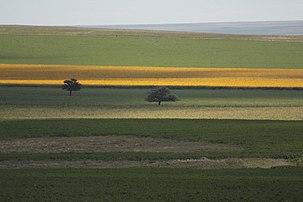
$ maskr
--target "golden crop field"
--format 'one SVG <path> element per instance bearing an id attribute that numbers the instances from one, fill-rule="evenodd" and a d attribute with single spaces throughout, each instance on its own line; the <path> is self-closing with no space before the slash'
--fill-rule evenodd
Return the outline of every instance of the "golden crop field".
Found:
<path id="1" fill-rule="evenodd" d="M 58 119 L 83 118 L 87 119 L 90 118 L 95 119 L 104 118 L 143 119 L 232 119 L 255 120 L 303 120 L 303 107 L 200 107 L 186 107 L 164 108 L 155 107 L 137 108 L 119 108 L 85 107 L 29 107 L 31 106 L 23 107 L 4 107 L 0 107 L 0 122 L 3 116 L 6 119 L 43 119 L 54 118 Z"/>
<path id="2" fill-rule="evenodd" d="M 89 66 L 67 65 L 49 65 L 27 64 L 0 64 L 0 84 L 28 84 L 55 85 L 62 84 L 63 80 L 70 78 L 76 78 L 84 85 L 120 86 L 204 86 L 237 87 L 303 87 L 303 69 L 282 69 L 226 68 L 195 68 L 173 67 L 149 67 L 127 66 Z"/>

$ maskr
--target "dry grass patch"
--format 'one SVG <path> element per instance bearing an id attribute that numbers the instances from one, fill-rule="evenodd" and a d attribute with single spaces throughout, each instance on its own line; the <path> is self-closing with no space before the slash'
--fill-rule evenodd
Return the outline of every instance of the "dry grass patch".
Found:
<path id="1" fill-rule="evenodd" d="M 258 120 L 303 120 L 303 107 L 162 107 L 152 106 L 149 108 L 112 108 L 90 107 L 79 107 L 75 108 L 69 107 L 54 108 L 48 107 L 0 107 L 0 117 L 7 119 L 36 119 L 59 118 L 89 118 L 134 118 L 153 119 L 157 118 L 182 119 L 235 119 Z"/>
<path id="2" fill-rule="evenodd" d="M 222 151 L 239 150 L 240 148 L 236 146 L 195 142 L 188 142 L 165 139 L 145 138 L 130 136 L 93 136 L 89 137 L 55 137 L 33 138 L 0 141 L 0 153 L 24 152 L 33 153 L 51 153 L 74 152 L 183 152 L 206 151 Z"/>
<path id="3" fill-rule="evenodd" d="M 289 166 L 296 166 L 293 162 L 283 159 L 240 159 L 236 158 L 222 159 L 217 159 L 217 160 L 205 158 L 199 159 L 176 160 L 160 161 L 153 162 L 143 161 L 103 161 L 99 160 L 59 161 L 0 161 L 0 169 L 17 169 L 54 168 L 143 168 L 141 167 L 150 168 L 181 168 L 204 169 L 228 169 L 251 168 L 267 168 Z"/>

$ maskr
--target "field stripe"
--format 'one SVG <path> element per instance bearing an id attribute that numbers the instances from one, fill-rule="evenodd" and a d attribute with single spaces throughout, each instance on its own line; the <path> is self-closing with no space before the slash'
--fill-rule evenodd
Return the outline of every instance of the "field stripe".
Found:
<path id="1" fill-rule="evenodd" d="M 162 108 L 158 107 L 142 108 L 116 108 L 94 107 L 28 107 L 16 107 L 14 106 L 10 107 L 0 107 L 0 121 L 4 120 L 21 119 L 73 119 L 77 118 L 94 119 L 108 119 L 106 118 L 115 119 L 119 118 L 122 119 L 198 119 L 221 119 L 254 120 L 303 120 L 303 107 L 198 107 L 168 108 L 170 107 Z"/>
<path id="2" fill-rule="evenodd" d="M 196 68 L 174 67 L 150 67 L 128 66 L 89 66 L 67 65 L 49 65 L 15 64 L 0 64 L 0 84 L 14 84 L 57 85 L 62 84 L 63 79 L 73 78 L 77 78 L 82 84 L 87 85 L 116 86 L 208 86 L 231 87 L 288 87 L 292 88 L 299 87 L 303 87 L 303 69 L 288 69 L 232 68 Z"/>

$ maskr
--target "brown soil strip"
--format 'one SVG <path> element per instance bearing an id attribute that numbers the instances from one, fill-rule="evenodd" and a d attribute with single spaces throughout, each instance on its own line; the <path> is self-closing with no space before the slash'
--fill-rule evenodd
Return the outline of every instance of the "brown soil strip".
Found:
<path id="1" fill-rule="evenodd" d="M 235 158 L 231 159 L 227 159 L 213 160 L 205 158 L 199 159 L 178 160 L 160 161 L 155 162 L 141 161 L 95 161 L 91 160 L 87 161 L 4 161 L 0 162 L 0 169 L 26 169 L 41 168 L 45 169 L 50 168 L 137 168 L 141 167 L 158 168 L 182 168 L 205 169 L 226 169 L 249 168 L 268 168 L 284 166 L 295 166 L 295 164 L 287 160 L 283 159 L 237 159 Z"/>
<path id="2" fill-rule="evenodd" d="M 206 151 L 224 151 L 237 150 L 241 149 L 240 147 L 221 144 L 215 144 L 196 142 L 188 142 L 165 139 L 145 137 L 123 136 L 91 136 L 89 137 L 54 137 L 32 138 L 0 141 L 0 153 L 24 152 L 33 153 L 51 153 L 74 152 L 139 152 L 183 152 Z"/>

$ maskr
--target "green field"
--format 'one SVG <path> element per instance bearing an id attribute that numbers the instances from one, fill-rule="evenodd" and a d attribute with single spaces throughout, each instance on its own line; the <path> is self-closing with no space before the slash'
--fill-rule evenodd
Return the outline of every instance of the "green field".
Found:
<path id="1" fill-rule="evenodd" d="M 116 88 L 84 87 L 70 97 L 68 92 L 63 90 L 58 86 L 10 86 L 0 85 L 0 201 L 302 201 L 303 177 L 303 95 L 302 90 L 288 89 L 242 89 L 172 88 L 172 92 L 181 100 L 177 102 L 165 102 L 160 106 L 155 103 L 149 103 L 144 100 L 151 88 L 121 87 Z M 269 68 L 303 68 L 303 36 L 250 36 L 167 32 L 91 29 L 62 27 L 0 26 L 0 64 L 44 64 L 132 66 Z"/>
<path id="2" fill-rule="evenodd" d="M 263 119 L 286 120 L 303 120 L 303 105 L 302 103 L 303 95 L 301 91 L 291 90 L 253 90 L 219 89 L 215 90 L 207 89 L 194 89 L 172 90 L 178 96 L 180 101 L 173 103 L 164 103 L 162 107 L 158 107 L 156 103 L 149 103 L 143 100 L 151 89 L 134 89 L 86 88 L 74 93 L 74 96 L 69 97 L 68 92 L 64 91 L 59 88 L 45 87 L 2 87 L 0 89 L 1 100 L 0 101 L 0 114 L 2 119 L 31 118 L 136 118 L 176 118 L 201 119 L 205 118 L 234 119 Z"/>
<path id="3" fill-rule="evenodd" d="M 218 144 L 235 145 L 244 149 L 239 151 L 221 152 L 223 151 L 211 152 L 200 152 L 200 157 L 204 156 L 211 157 L 258 157 L 291 158 L 303 156 L 302 150 L 303 132 L 303 125 L 302 121 L 251 121 L 229 120 L 194 120 L 156 119 L 152 120 L 128 119 L 102 119 L 90 120 L 76 119 L 74 120 L 9 120 L 0 122 L 1 134 L 0 138 L 3 140 L 21 138 L 44 137 L 65 137 L 88 136 L 129 135 L 143 137 L 161 138 L 185 141 L 201 142 Z M 106 158 L 101 155 L 100 159 Z M 158 154 L 159 158 L 161 158 L 161 154 Z"/>
<path id="4" fill-rule="evenodd" d="M 303 169 L 280 169 L 264 170 L 260 169 L 240 170 L 208 170 L 204 171 L 187 169 L 179 169 L 175 170 L 169 169 L 104 169 L 100 170 L 76 169 L 61 169 L 39 170 L 36 169 L 32 170 L 0 170 L 0 200 L 5 201 L 114 201 L 223 201 L 300 201 L 303 197 L 302 193 L 303 185 Z"/>
<path id="5" fill-rule="evenodd" d="M 62 33 L 58 35 L 55 33 L 47 35 L 35 34 L 35 28 L 31 33 L 21 34 L 12 28 L 3 27 L 12 31 L 5 32 L 0 30 L 0 63 L 19 64 L 58 64 L 124 66 L 157 66 L 180 67 L 241 67 L 270 68 L 302 68 L 303 60 L 302 56 L 303 44 L 302 40 L 277 40 L 265 37 L 260 39 L 241 39 L 241 36 L 227 37 L 222 36 L 202 37 L 194 35 L 185 36 L 174 34 L 157 34 L 153 36 L 138 34 L 127 35 L 129 32 L 118 32 L 114 35 L 105 34 L 101 35 L 82 34 L 78 36 L 77 31 Z M 50 28 L 49 33 L 55 28 Z"/>
<path id="6" fill-rule="evenodd" d="M 152 88 L 140 89 L 131 88 L 127 89 L 111 88 L 84 88 L 78 92 L 74 92 L 74 96 L 68 97 L 69 93 L 60 89 L 60 87 L 8 87 L 0 86 L 0 96 L 6 98 L 6 100 L 0 103 L 6 106 L 12 105 L 15 106 L 45 106 L 62 107 L 66 106 L 75 107 L 91 107 L 95 106 L 100 107 L 149 107 L 157 104 L 145 102 L 144 99 Z M 171 91 L 179 97 L 180 101 L 174 102 L 164 103 L 164 107 L 188 107 L 192 106 L 207 107 L 226 107 L 230 106 L 247 107 L 264 107 L 268 106 L 277 107 L 287 106 L 302 107 L 303 93 L 299 90 L 270 90 L 226 89 L 174 89 Z"/>

